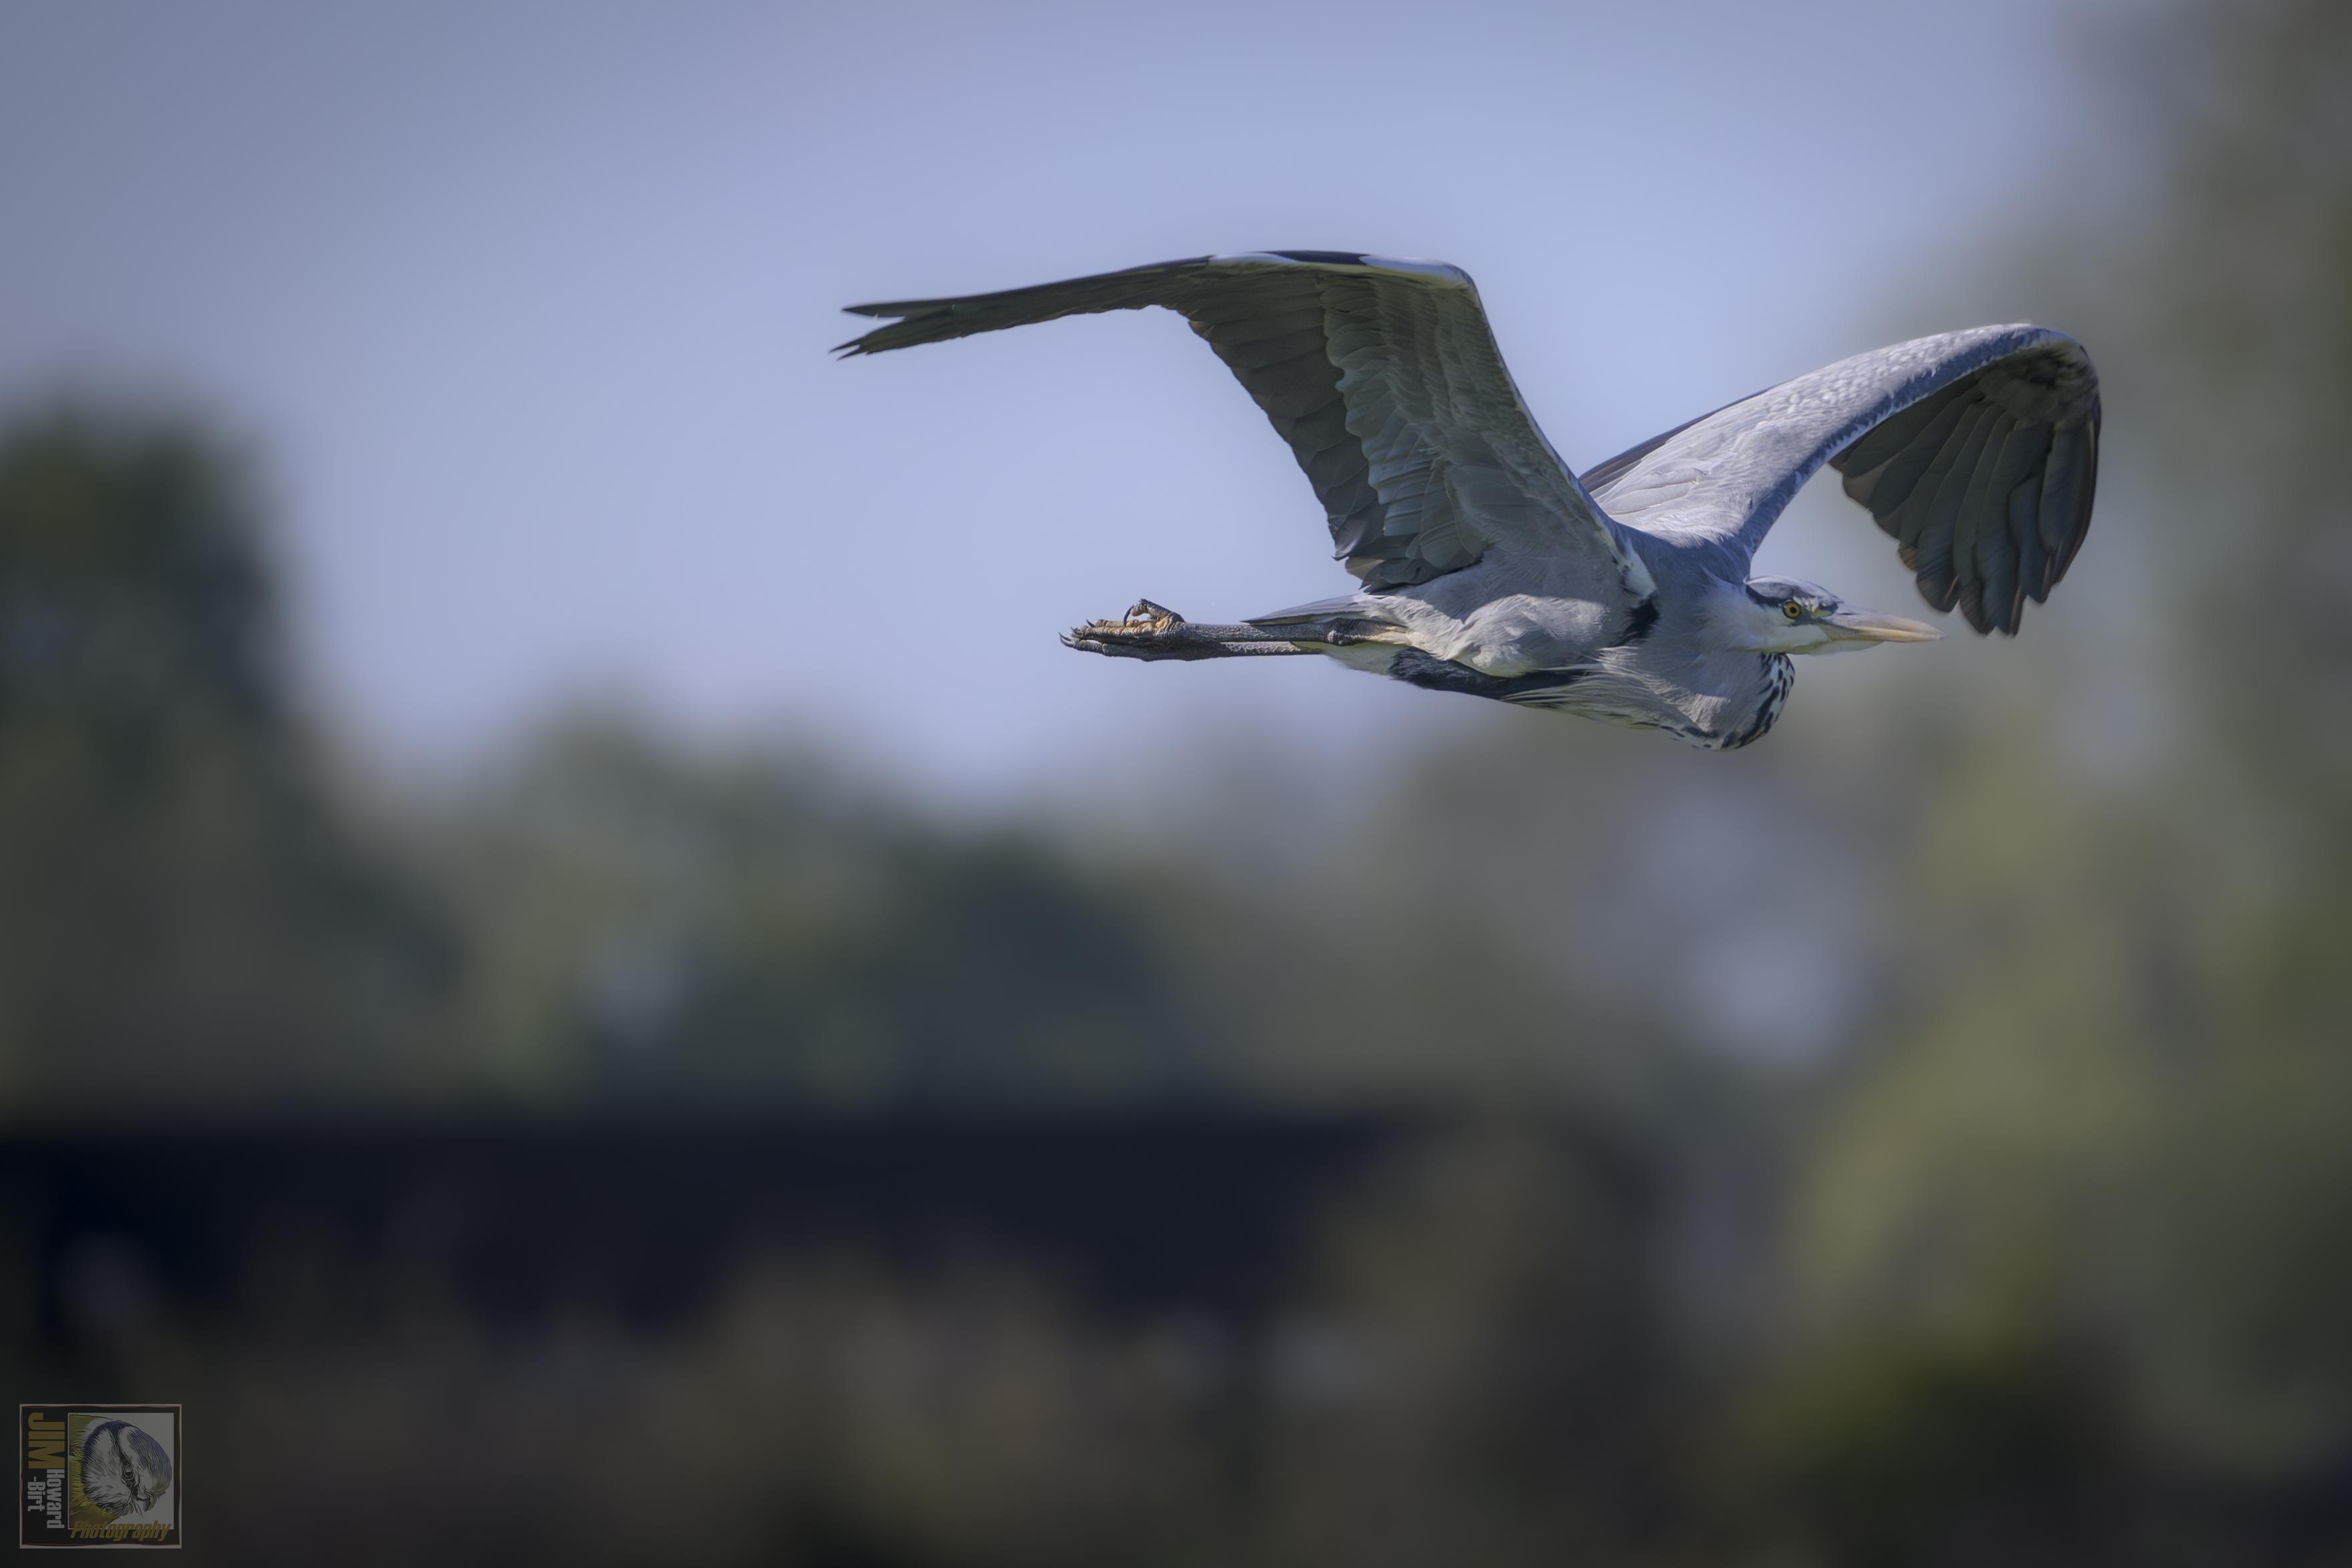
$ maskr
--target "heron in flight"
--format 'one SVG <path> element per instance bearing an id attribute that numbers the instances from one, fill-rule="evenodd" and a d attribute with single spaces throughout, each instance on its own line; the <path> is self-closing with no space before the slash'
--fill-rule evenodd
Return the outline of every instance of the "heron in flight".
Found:
<path id="1" fill-rule="evenodd" d="M 2078 342 L 2031 324 L 1983 327 L 1919 339 L 1853 357 L 1714 411 L 1577 475 L 1553 451 L 1507 374 L 1471 278 L 1447 264 L 1318 250 L 1198 257 L 1000 293 L 850 307 L 888 322 L 838 348 L 850 357 L 1082 314 L 1160 305 L 1184 316 L 1259 403 L 1312 484 L 1357 592 L 1232 623 L 1195 623 L 1149 601 L 1065 635 L 1073 649 L 1150 661 L 1314 653 L 1417 685 L 1664 730 L 1707 749 L 1742 747 L 1773 727 L 1794 683 L 1791 656 L 1939 638 L 1931 625 L 1850 605 L 1808 581 L 1749 575 L 1753 554 L 1793 496 L 1825 462 L 1890 536 L 1927 601 L 1981 632 L 2017 632 L 2026 601 L 2044 601 L 2084 540 L 2093 507 L 2100 410 L 2096 376 Z"/>

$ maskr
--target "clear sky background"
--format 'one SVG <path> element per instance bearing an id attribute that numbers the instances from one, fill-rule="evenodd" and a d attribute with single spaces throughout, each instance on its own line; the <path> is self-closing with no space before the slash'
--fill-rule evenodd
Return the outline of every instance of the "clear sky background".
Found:
<path id="1" fill-rule="evenodd" d="M 475 757 L 561 702 L 616 694 L 698 732 L 807 730 L 866 754 L 911 785 L 976 800 L 1031 788 L 1069 761 L 1214 724 L 1366 752 L 1459 718 L 1425 695 L 1311 663 L 1143 668 L 1067 653 L 1054 634 L 1146 594 L 1202 619 L 1240 616 L 1344 590 L 1310 492 L 1254 406 L 1172 315 L 1099 317 L 845 365 L 824 351 L 857 329 L 845 303 L 1006 287 L 1199 252 L 1310 246 L 1444 257 L 1475 275 L 1515 373 L 1558 447 L 1580 466 L 1726 400 L 1881 340 L 1966 324 L 1907 304 L 2078 166 L 2089 137 L 2079 32 L 2042 0 L 1954 7 L 1823 0 L 1794 5 L 1024 5 L 56 4 L 0 4 L 0 395 L 157 389 L 205 406 L 257 450 L 280 517 L 316 697 L 347 736 L 394 768 L 428 771 Z M 1858 510 L 1815 500 L 1773 538 L 1764 563 L 1901 612 L 1915 607 L 1906 577 Z M 1865 679 L 1850 660 L 1808 681 Z"/>

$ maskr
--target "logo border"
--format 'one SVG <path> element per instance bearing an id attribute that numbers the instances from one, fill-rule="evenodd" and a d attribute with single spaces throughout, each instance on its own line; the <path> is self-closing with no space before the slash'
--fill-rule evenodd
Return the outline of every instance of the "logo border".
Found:
<path id="1" fill-rule="evenodd" d="M 174 1416 L 173 1489 L 182 1488 L 185 1443 L 184 1406 L 174 1403 L 79 1402 L 46 1400 L 19 1402 L 17 1429 L 17 1500 L 22 1505 L 24 1479 L 28 1472 L 28 1413 L 33 1410 L 64 1409 L 84 1414 L 125 1414 L 171 1412 Z M 174 1541 L 152 1544 L 128 1541 L 87 1542 L 24 1541 L 21 1511 L 19 1550 L 179 1550 L 185 1545 L 184 1490 L 174 1503 Z"/>

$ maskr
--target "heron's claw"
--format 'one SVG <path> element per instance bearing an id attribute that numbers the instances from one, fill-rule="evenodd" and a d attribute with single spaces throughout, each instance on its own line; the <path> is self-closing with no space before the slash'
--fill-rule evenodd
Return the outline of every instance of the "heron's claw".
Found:
<path id="1" fill-rule="evenodd" d="M 1184 617 L 1147 599 L 1137 601 L 1127 612 L 1124 623 L 1129 628 L 1144 627 L 1154 632 L 1163 632 L 1184 622 Z"/>
<path id="2" fill-rule="evenodd" d="M 1065 646 L 1079 651 L 1117 656 L 1152 657 L 1154 645 L 1186 622 L 1180 614 L 1150 600 L 1139 600 L 1119 620 L 1098 620 L 1073 629 L 1060 639 Z"/>

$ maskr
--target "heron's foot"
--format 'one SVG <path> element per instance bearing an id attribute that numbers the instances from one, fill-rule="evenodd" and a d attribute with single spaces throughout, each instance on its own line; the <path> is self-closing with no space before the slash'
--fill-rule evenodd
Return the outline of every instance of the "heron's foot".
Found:
<path id="1" fill-rule="evenodd" d="M 1118 656 L 1144 658 L 1184 656 L 1175 652 L 1175 644 L 1185 643 L 1187 653 L 1193 639 L 1182 637 L 1179 632 L 1188 624 L 1180 614 L 1147 599 L 1138 601 L 1120 620 L 1098 620 L 1073 629 L 1061 639 L 1065 645 L 1081 651 Z"/>
<path id="2" fill-rule="evenodd" d="M 1095 622 L 1074 629 L 1063 636 L 1065 645 L 1085 652 L 1147 660 L 1197 660 L 1239 656 L 1291 654 L 1308 651 L 1289 630 L 1271 630 L 1246 623 L 1213 624 L 1192 622 L 1162 606 L 1145 599 L 1137 602 L 1121 620 Z"/>

